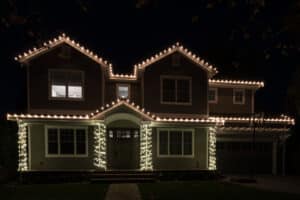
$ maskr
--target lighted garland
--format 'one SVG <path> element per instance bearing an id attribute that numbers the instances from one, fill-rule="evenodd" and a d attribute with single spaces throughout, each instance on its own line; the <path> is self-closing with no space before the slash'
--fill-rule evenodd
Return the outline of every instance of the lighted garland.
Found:
<path id="1" fill-rule="evenodd" d="M 140 138 L 140 170 L 146 171 L 153 170 L 152 157 L 152 130 L 149 124 L 143 124 L 141 125 Z"/>
<path id="2" fill-rule="evenodd" d="M 27 124 L 20 121 L 18 121 L 18 171 L 27 171 L 28 169 L 28 158 L 27 141 Z"/>
<path id="3" fill-rule="evenodd" d="M 106 160 L 106 127 L 103 123 L 99 123 L 94 129 L 94 139 L 95 143 L 94 148 L 94 165 L 99 168 L 106 170 L 107 165 Z"/>
<path id="4" fill-rule="evenodd" d="M 208 141 L 209 139 L 208 144 L 209 144 L 208 149 L 209 153 L 208 162 L 209 167 L 208 165 L 209 170 L 215 170 L 217 169 L 216 164 L 216 127 L 209 127 L 209 132 L 208 137 L 209 135 Z"/>

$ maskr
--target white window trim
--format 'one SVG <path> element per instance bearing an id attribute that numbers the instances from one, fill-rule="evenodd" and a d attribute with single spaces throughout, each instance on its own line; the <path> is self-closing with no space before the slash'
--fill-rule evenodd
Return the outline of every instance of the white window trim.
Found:
<path id="1" fill-rule="evenodd" d="M 209 100 L 208 98 L 208 103 L 212 103 L 217 104 L 218 102 L 218 88 L 210 88 L 207 90 L 211 90 L 215 91 L 215 100 Z"/>
<path id="2" fill-rule="evenodd" d="M 245 104 L 245 89 L 233 89 L 233 104 L 241 104 L 239 105 Z M 235 98 L 235 93 L 237 92 L 242 92 L 243 94 L 243 101 L 241 102 L 237 102 Z"/>
<path id="3" fill-rule="evenodd" d="M 45 126 L 45 135 L 44 133 L 45 141 L 45 157 L 50 158 L 70 157 L 88 157 L 88 129 L 87 127 L 75 126 Z M 59 129 L 73 129 L 74 131 L 74 154 L 60 154 L 60 133 Z M 48 151 L 48 129 L 51 129 L 49 128 L 58 129 L 58 154 L 49 154 Z M 85 130 L 85 134 L 86 150 L 85 154 L 76 154 L 76 133 L 76 129 L 83 129 Z"/>
<path id="4" fill-rule="evenodd" d="M 161 104 L 176 105 L 192 105 L 192 78 L 187 76 L 172 76 L 162 75 L 164 76 L 160 76 L 160 102 Z M 172 102 L 163 101 L 163 80 L 165 79 L 171 79 L 175 80 L 175 100 L 176 101 Z M 189 80 L 189 102 L 177 102 L 177 81 L 180 80 Z"/>
<path id="5" fill-rule="evenodd" d="M 85 99 L 85 85 L 84 87 L 85 79 L 85 75 L 84 71 L 79 70 L 59 69 L 48 69 L 48 99 L 51 100 L 56 100 L 73 101 L 84 101 Z M 73 86 L 68 84 L 63 85 L 66 87 L 66 96 L 64 97 L 53 97 L 52 94 L 52 87 L 51 72 L 80 72 L 82 75 L 82 86 L 81 84 L 82 90 L 82 97 L 80 98 L 68 97 L 69 92 L 68 90 L 68 86 Z"/>
<path id="6" fill-rule="evenodd" d="M 131 94 L 130 90 L 131 90 L 130 84 L 122 83 L 117 83 L 116 86 L 116 97 L 119 98 L 123 98 L 119 96 L 118 92 L 119 90 L 118 91 L 119 86 L 123 86 L 128 87 L 128 95 L 127 99 L 130 99 L 131 98 Z"/>
<path id="7" fill-rule="evenodd" d="M 194 143 L 195 139 L 194 138 L 194 134 L 195 130 L 190 128 L 158 128 L 157 131 L 157 157 L 160 158 L 193 158 L 194 156 L 194 147 L 195 147 Z M 190 155 L 184 155 L 184 140 L 182 136 L 182 154 L 180 155 L 171 155 L 169 151 L 170 151 L 170 131 L 181 131 L 183 137 L 183 132 L 188 131 L 192 132 L 192 154 Z M 160 131 L 167 131 L 168 133 L 168 154 L 160 154 L 160 144 L 159 137 Z"/>

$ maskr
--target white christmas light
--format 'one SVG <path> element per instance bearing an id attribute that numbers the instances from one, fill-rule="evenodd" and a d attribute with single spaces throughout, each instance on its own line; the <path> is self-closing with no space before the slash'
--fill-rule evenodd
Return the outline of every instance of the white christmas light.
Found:
<path id="1" fill-rule="evenodd" d="M 208 134 L 208 153 L 209 151 L 208 157 L 208 169 L 211 170 L 215 170 L 217 169 L 216 162 L 216 127 L 209 127 L 208 130 L 209 131 Z"/>
<path id="2" fill-rule="evenodd" d="M 28 160 L 27 143 L 27 124 L 22 122 L 23 121 L 18 121 L 18 171 L 27 171 L 28 169 Z"/>
<path id="3" fill-rule="evenodd" d="M 95 127 L 94 128 L 94 142 L 95 140 L 94 149 L 94 165 L 99 168 L 106 170 L 107 166 L 106 151 L 106 128 L 105 124 L 101 123 L 100 123 Z"/>
<path id="4" fill-rule="evenodd" d="M 149 171 L 153 170 L 152 155 L 152 128 L 148 125 L 150 124 L 142 124 L 140 130 L 140 170 L 145 171 Z"/>
<path id="5" fill-rule="evenodd" d="M 264 87 L 264 82 L 260 81 L 254 81 L 238 80 L 234 80 L 218 79 L 209 79 L 209 84 L 212 85 L 216 84 L 233 85 L 237 85 L 250 86 L 259 88 Z"/>

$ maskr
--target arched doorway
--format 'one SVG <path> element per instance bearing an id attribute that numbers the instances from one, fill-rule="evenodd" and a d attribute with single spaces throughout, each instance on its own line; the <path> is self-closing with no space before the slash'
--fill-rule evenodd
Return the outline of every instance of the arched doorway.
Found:
<path id="1" fill-rule="evenodd" d="M 107 170 L 137 170 L 141 167 L 139 166 L 140 160 L 140 119 L 135 116 L 131 114 L 123 113 L 117 113 L 119 114 L 114 114 L 107 117 L 105 121 L 107 127 L 106 131 L 107 151 Z"/>

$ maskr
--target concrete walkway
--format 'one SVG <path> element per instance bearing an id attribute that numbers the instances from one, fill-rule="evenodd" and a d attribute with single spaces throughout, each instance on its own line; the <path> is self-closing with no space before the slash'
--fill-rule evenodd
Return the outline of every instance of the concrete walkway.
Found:
<path id="1" fill-rule="evenodd" d="M 138 186 L 137 185 L 137 184 L 130 183 L 125 183 L 123 184 L 110 184 L 108 191 L 107 191 L 105 200 L 141 200 L 141 198 Z"/>
<path id="2" fill-rule="evenodd" d="M 286 176 L 256 176 L 255 178 L 257 181 L 257 183 L 239 183 L 233 182 L 237 184 L 238 184 L 259 189 L 268 190 L 278 192 L 284 192 L 289 193 L 300 194 L 300 177 L 294 176 L 296 177 Z M 223 181 L 234 183 L 230 181 L 231 178 L 243 178 L 243 176 L 229 176 Z"/>

